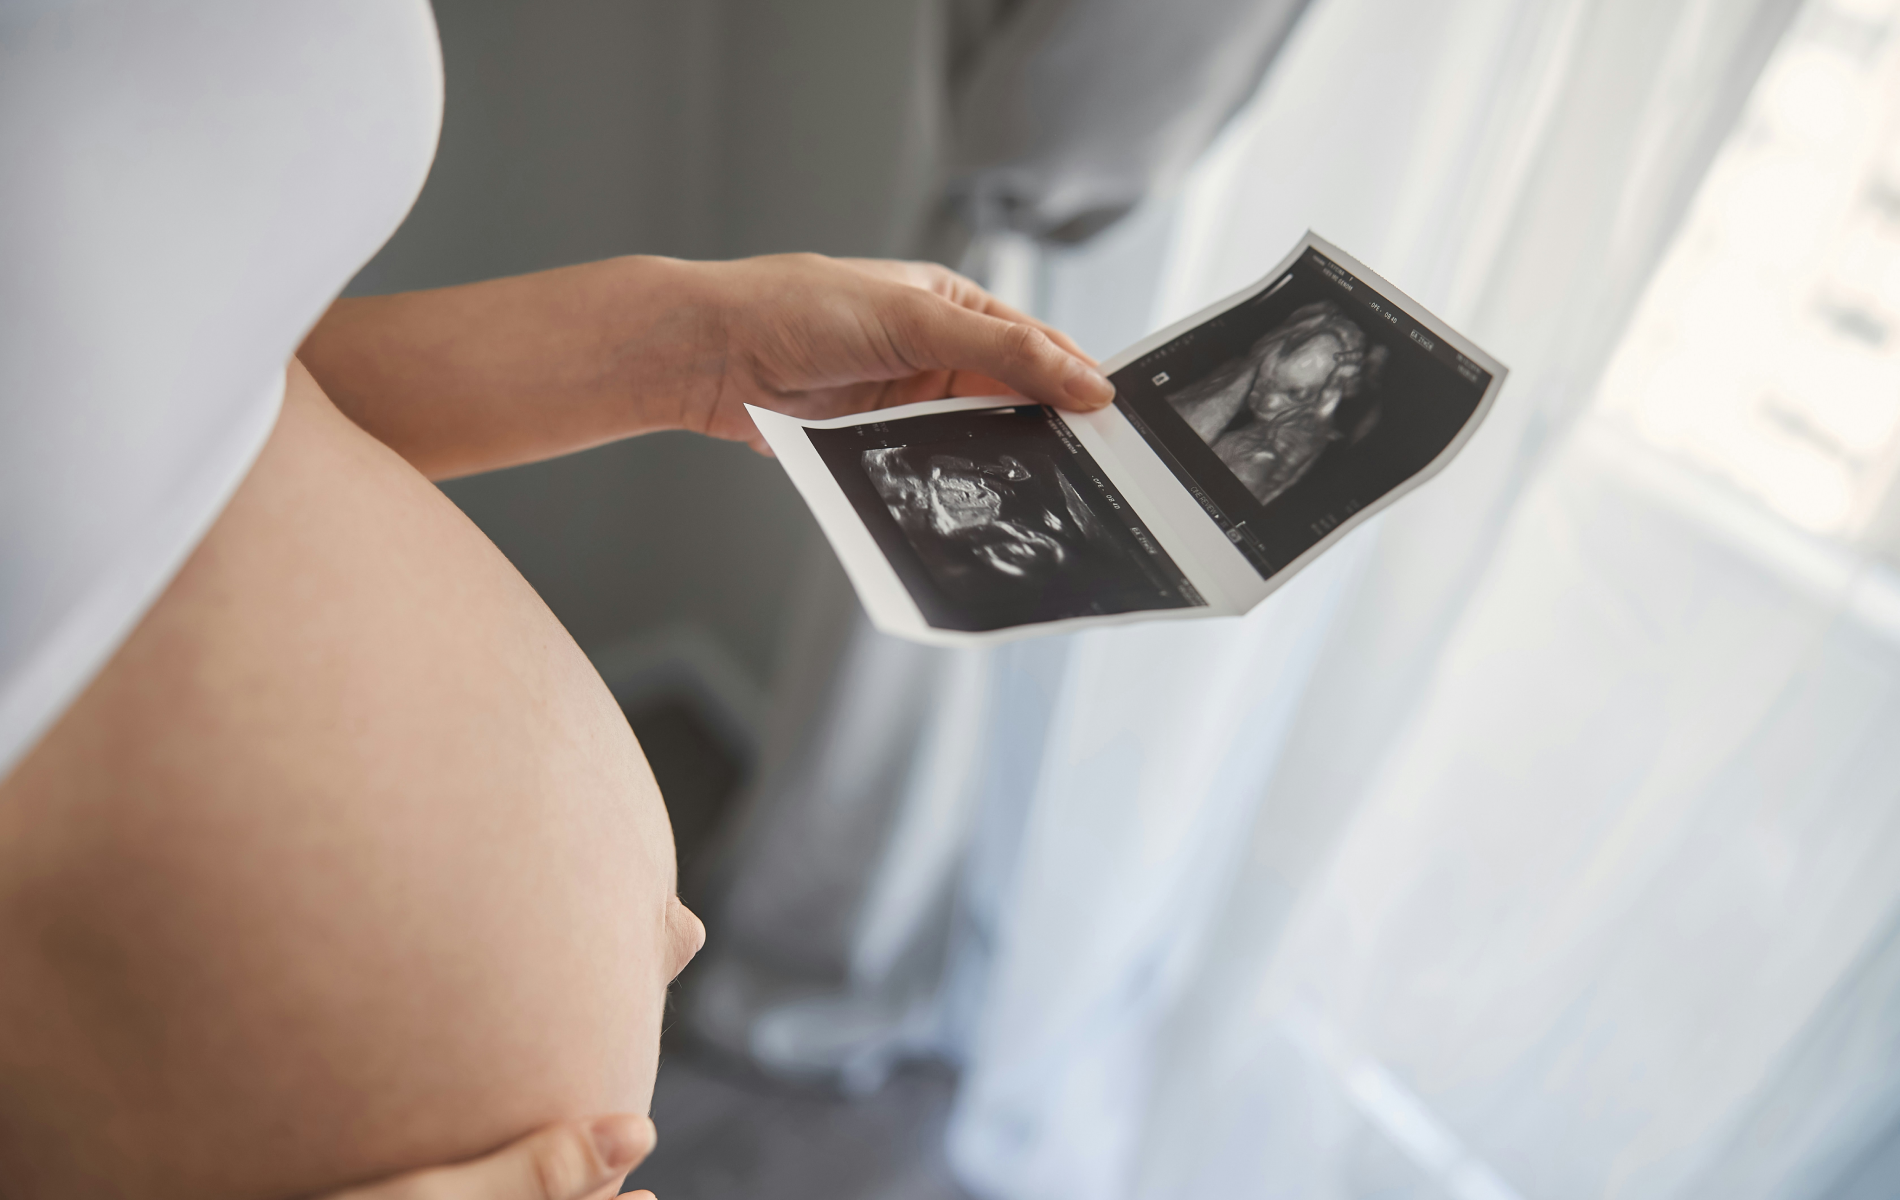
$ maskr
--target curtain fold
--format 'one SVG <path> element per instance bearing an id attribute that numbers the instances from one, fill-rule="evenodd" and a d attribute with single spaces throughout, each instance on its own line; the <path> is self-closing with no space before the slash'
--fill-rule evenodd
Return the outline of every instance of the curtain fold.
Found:
<path id="1" fill-rule="evenodd" d="M 1078 1111 L 1068 1084 L 1102 1087 L 1114 1037 L 1058 1051 L 1037 1029 L 1069 1027 L 1085 1015 L 1063 995 L 1110 996 L 1150 969 L 1137 955 L 1101 970 L 1049 928 L 1001 944 L 952 1139 L 955 1162 L 983 1195 L 1357 1195 L 1380 1175 L 1429 1195 L 1461 1179 L 1462 1194 L 1512 1195 L 1461 1134 L 1346 1035 L 1328 1008 L 1269 1020 L 1251 997 L 1305 960 L 1281 939 L 1313 920 L 1332 857 L 1355 837 L 1403 856 L 1403 831 L 1353 820 L 1383 779 L 1410 777 L 1392 758 L 1425 711 L 1453 724 L 1473 718 L 1430 690 L 1523 490 L 1589 392 L 1636 298 L 1793 6 L 1789 5 L 1452 3 L 1419 5 L 1331 2 L 1311 13 L 1243 125 L 1231 131 L 1185 199 L 1162 322 L 1247 281 L 1307 224 L 1357 251 L 1513 366 L 1511 388 L 1493 418 L 1446 475 L 1335 552 L 1357 556 L 1354 584 L 1336 605 L 1315 604 L 1302 634 L 1326 648 L 1311 672 L 1261 672 L 1258 694 L 1294 693 L 1294 732 L 1237 787 L 1254 816 L 1251 846 L 1220 913 L 1184 918 L 1179 936 L 1203 944 L 1202 966 L 1126 1018 L 1121 1036 L 1146 1057 L 1119 1056 L 1121 1121 L 1072 1126 L 1055 1114 Z M 1032 897 L 1052 889 L 1087 907 L 1061 857 L 1024 852 L 1011 905 L 1023 930 L 1048 911 Z M 1111 690 L 1075 682 L 1102 719 L 1137 725 L 1152 717 L 1153 680 Z M 1352 1089 L 1401 1097 L 1378 1110 L 1392 1127 L 1425 1129 L 1409 1152 L 1365 1115 Z M 1107 1191 L 1073 1185 L 1086 1163 L 1120 1160 Z M 1213 799 L 1184 780 L 1152 803 L 1200 807 Z M 1078 770 L 1080 748 L 1055 742 L 1053 776 Z M 1271 603 L 1247 619 L 1290 629 L 1299 618 Z M 1167 884 L 1136 873 L 1114 886 L 1160 893 Z M 1308 576 L 1281 594 L 1290 602 L 1328 582 Z M 1068 980 L 1060 992 L 1032 984 L 1035 973 Z M 1584 1187 L 1530 1195 L 1604 1194 Z M 1555 739 L 1576 737 L 1556 716 Z M 1117 1138 L 1139 1126 L 1135 1150 Z M 1431 870 L 1458 870 L 1432 855 Z"/>
<path id="2" fill-rule="evenodd" d="M 1310 0 L 1173 0 L 1165 5 L 1136 0 L 947 0 L 948 121 L 937 251 L 956 261 L 966 240 L 1004 231 L 1056 243 L 1081 243 L 1119 220 L 1151 194 L 1173 186 L 1256 87 Z"/>

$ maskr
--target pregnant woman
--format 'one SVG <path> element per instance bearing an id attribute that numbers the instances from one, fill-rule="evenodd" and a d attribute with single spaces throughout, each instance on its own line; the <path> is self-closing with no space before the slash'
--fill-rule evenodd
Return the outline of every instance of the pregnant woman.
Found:
<path id="1" fill-rule="evenodd" d="M 642 1149 L 666 984 L 699 946 L 700 925 L 677 901 L 668 821 L 637 742 L 584 655 L 508 562 L 430 482 L 668 427 L 755 441 L 744 403 L 821 416 L 946 395 L 1006 391 L 1076 409 L 1105 404 L 1112 389 L 1066 342 L 935 267 L 787 257 L 708 265 L 632 257 L 442 291 L 332 303 L 338 291 L 399 223 L 426 175 L 441 111 L 439 51 L 423 0 L 11 5 L 0 17 L 0 659 L 0 1197 L 265 1197 L 309 1195 L 484 1155 L 548 1126 L 574 1135 L 361 1194 L 537 1198 L 622 1167 Z"/>

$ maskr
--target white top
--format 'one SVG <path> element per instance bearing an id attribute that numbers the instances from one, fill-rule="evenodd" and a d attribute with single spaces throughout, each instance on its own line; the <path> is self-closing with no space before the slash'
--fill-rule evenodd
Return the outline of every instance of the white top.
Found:
<path id="1" fill-rule="evenodd" d="M 115 651 L 203 535 L 252 463 L 277 418 L 288 359 L 323 310 L 400 223 L 421 187 L 434 152 L 443 101 L 439 47 L 427 0 L 15 0 L 0 7 L 0 777 L 7 773 Z"/>

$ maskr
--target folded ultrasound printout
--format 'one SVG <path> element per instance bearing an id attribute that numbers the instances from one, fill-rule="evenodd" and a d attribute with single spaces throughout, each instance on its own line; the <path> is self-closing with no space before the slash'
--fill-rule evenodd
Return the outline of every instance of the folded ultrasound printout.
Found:
<path id="1" fill-rule="evenodd" d="M 1507 372 L 1500 364 L 1353 259 L 1310 232 L 1266 279 L 1140 342 L 1102 365 L 1118 392 L 1112 406 L 1082 415 L 1002 397 L 938 400 L 834 420 L 805 421 L 753 408 L 753 418 L 819 521 L 875 625 L 888 633 L 931 644 L 961 644 L 1150 619 L 1244 614 L 1363 521 L 1436 473 L 1463 447 L 1492 405 Z"/>

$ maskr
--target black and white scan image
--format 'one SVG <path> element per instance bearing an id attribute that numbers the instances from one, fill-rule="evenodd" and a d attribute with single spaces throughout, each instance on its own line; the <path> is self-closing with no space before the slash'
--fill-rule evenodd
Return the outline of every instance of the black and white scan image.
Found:
<path id="1" fill-rule="evenodd" d="M 1107 528 L 1045 455 L 997 454 L 982 462 L 963 456 L 899 447 L 864 451 L 863 468 L 894 518 L 934 572 L 948 587 L 965 592 L 979 590 L 999 577 L 1011 582 L 1050 578 L 1093 547 L 1112 546 Z"/>
<path id="2" fill-rule="evenodd" d="M 1201 601 L 1190 584 L 1056 416 L 1037 405 L 916 417 L 839 429 L 806 431 L 931 625 L 944 629 L 983 630 L 1076 617 L 1193 606 Z"/>
<path id="3" fill-rule="evenodd" d="M 1364 329 L 1331 300 L 1317 300 L 1295 310 L 1246 351 L 1188 386 L 1164 394 L 1169 404 L 1263 506 L 1271 502 L 1298 481 L 1334 441 L 1363 439 L 1379 418 L 1376 408 L 1360 413 L 1349 429 L 1338 423 L 1342 405 L 1375 385 L 1389 349 L 1369 341 Z"/>
<path id="4" fill-rule="evenodd" d="M 1453 443 L 1479 410 L 1492 376 L 1425 328 L 1370 282 L 1354 276 L 1311 246 L 1283 274 L 1256 294 L 1211 317 L 1115 372 L 1118 408 L 1262 578 L 1270 578 L 1351 518 L 1419 474 Z"/>

